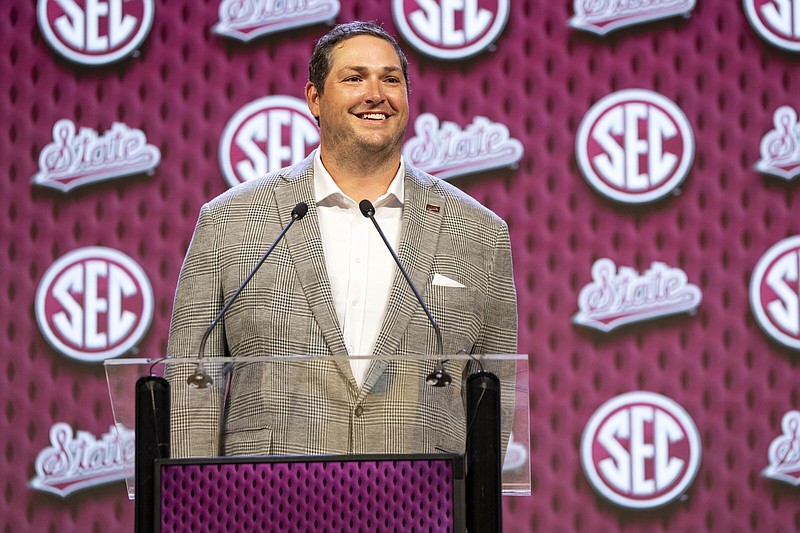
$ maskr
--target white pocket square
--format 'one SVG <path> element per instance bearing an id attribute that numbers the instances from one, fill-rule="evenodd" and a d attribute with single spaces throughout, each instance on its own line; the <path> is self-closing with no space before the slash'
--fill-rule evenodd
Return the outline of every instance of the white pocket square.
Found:
<path id="1" fill-rule="evenodd" d="M 436 272 L 432 280 L 432 285 L 436 286 L 455 287 L 464 288 L 464 285 L 452 279 L 442 275 Z"/>

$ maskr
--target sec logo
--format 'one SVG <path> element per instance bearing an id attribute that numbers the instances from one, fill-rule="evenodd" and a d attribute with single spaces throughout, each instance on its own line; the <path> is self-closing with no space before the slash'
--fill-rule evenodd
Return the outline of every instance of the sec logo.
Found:
<path id="1" fill-rule="evenodd" d="M 506 25 L 509 14 L 509 0 L 392 0 L 392 9 L 394 21 L 402 36 L 414 47 L 422 53 L 438 59 L 453 60 L 474 56 L 488 48 L 499 37 Z"/>
<path id="2" fill-rule="evenodd" d="M 260 177 L 288 165 L 294 164 L 305 158 L 319 143 L 319 130 L 315 120 L 308 110 L 306 101 L 286 96 L 267 96 L 251 102 L 235 113 L 225 126 L 219 148 L 219 156 L 221 169 L 226 182 L 231 186 Z"/>
<path id="3" fill-rule="evenodd" d="M 589 482 L 599 494 L 614 504 L 633 509 L 648 509 L 666 505 L 682 495 L 693 481 L 699 468 L 701 453 L 700 437 L 694 422 L 682 407 L 669 398 L 652 392 L 638 391 L 620 395 L 603 404 L 591 417 L 583 433 L 581 444 L 581 462 Z"/>
<path id="4" fill-rule="evenodd" d="M 756 264 L 750 283 L 750 302 L 753 313 L 762 329 L 777 342 L 795 350 L 800 350 L 800 235 L 795 235 L 779 242 L 766 251 Z"/>
<path id="5" fill-rule="evenodd" d="M 791 52 L 800 52 L 800 0 L 744 0 L 743 4 L 748 21 L 758 34 L 765 40 L 775 46 Z"/>
<path id="6" fill-rule="evenodd" d="M 611 94 L 597 102 L 588 112 L 580 124 L 576 141 L 576 156 L 579 167 L 587 182 L 602 195 L 621 203 L 634 204 L 648 203 L 662 198 L 677 188 L 687 175 L 694 157 L 694 139 L 692 129 L 685 115 L 674 103 L 657 93 L 640 89 L 628 89 Z"/>
<path id="7" fill-rule="evenodd" d="M 85 65 L 105 65 L 119 60 L 134 52 L 146 38 L 151 28 L 154 16 L 154 0 L 39 0 L 37 7 L 37 19 L 40 30 L 49 46 L 66 59 Z"/>
<path id="8" fill-rule="evenodd" d="M 139 265 L 126 255 L 116 250 L 102 247 L 88 247 L 72 251 L 59 259 L 48 268 L 37 289 L 35 309 L 37 321 L 44 337 L 54 349 L 71 358 L 87 362 L 98 362 L 123 355 L 139 343 L 148 329 L 153 317 L 153 292 L 149 280 Z"/>

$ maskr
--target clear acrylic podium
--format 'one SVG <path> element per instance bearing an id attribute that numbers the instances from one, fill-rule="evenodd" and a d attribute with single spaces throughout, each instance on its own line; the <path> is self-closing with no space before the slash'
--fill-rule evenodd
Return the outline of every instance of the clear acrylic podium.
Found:
<path id="1" fill-rule="evenodd" d="M 137 399 L 146 412 L 157 399 L 147 388 L 142 395 L 142 384 L 156 382 L 156 389 L 169 388 L 167 404 L 162 403 L 160 415 L 167 414 L 166 431 L 172 434 L 172 454 L 168 439 L 155 450 L 154 481 L 155 506 L 175 503 L 174 487 L 186 485 L 175 481 L 176 465 L 184 470 L 211 466 L 219 477 L 221 469 L 260 466 L 259 476 L 277 475 L 279 480 L 299 478 L 298 468 L 322 468 L 313 479 L 347 468 L 350 476 L 374 476 L 377 467 L 384 477 L 398 475 L 385 469 L 404 460 L 402 472 L 423 468 L 400 486 L 416 485 L 419 479 L 431 480 L 431 472 L 444 473 L 446 479 L 455 482 L 450 499 L 463 499 L 463 486 L 458 484 L 464 470 L 470 471 L 469 457 L 462 463 L 469 439 L 479 438 L 493 421 L 476 417 L 474 408 L 492 400 L 484 384 L 467 395 L 469 383 L 481 380 L 487 371 L 499 377 L 499 399 L 503 440 L 502 491 L 505 495 L 530 495 L 528 374 L 527 355 L 458 355 L 447 355 L 443 366 L 454 382 L 446 387 L 432 387 L 425 380 L 441 363 L 440 359 L 427 356 L 366 356 L 357 358 L 371 361 L 364 394 L 340 382 L 339 396 L 333 394 L 333 406 L 317 402 L 315 382 L 335 376 L 344 379 L 342 370 L 355 356 L 288 356 L 282 357 L 130 359 L 106 360 L 105 367 L 116 428 L 137 431 L 137 422 L 152 434 L 152 420 L 147 416 L 137 419 Z M 305 413 L 302 430 L 285 433 L 299 438 L 282 438 L 281 429 L 242 431 L 241 425 L 273 410 Z M 352 417 L 361 417 L 360 408 L 365 405 L 364 416 L 376 412 L 386 420 L 386 433 L 363 434 L 361 441 L 344 438 L 341 433 L 359 421 L 340 416 L 352 407 Z M 426 420 L 418 431 L 404 428 L 404 420 L 413 418 Z M 137 485 L 133 472 L 126 479 L 129 497 L 134 499 Z M 316 427 L 325 427 L 326 440 L 320 441 L 313 436 Z M 359 457 L 367 461 L 364 473 L 358 470 Z M 189 385 L 188 381 L 205 382 L 202 388 Z M 197 470 L 186 479 L 197 479 Z M 432 501 L 429 494 L 419 501 Z"/>

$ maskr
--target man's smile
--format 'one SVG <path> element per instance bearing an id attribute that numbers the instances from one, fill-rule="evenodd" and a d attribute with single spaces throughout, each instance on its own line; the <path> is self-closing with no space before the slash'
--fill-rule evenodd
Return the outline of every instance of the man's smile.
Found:
<path id="1" fill-rule="evenodd" d="M 360 118 L 366 120 L 384 120 L 388 118 L 388 115 L 383 113 L 370 112 L 368 113 L 355 114 Z"/>

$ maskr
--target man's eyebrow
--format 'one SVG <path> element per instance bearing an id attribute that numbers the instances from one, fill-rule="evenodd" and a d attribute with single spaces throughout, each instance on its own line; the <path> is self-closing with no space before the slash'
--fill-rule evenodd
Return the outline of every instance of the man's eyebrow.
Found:
<path id="1" fill-rule="evenodd" d="M 342 71 L 350 70 L 362 73 L 369 71 L 369 67 L 363 66 L 353 65 L 355 66 L 346 66 L 342 67 Z M 401 67 L 397 66 L 384 66 L 382 70 L 385 73 L 390 73 L 400 71 L 402 71 Z"/>

